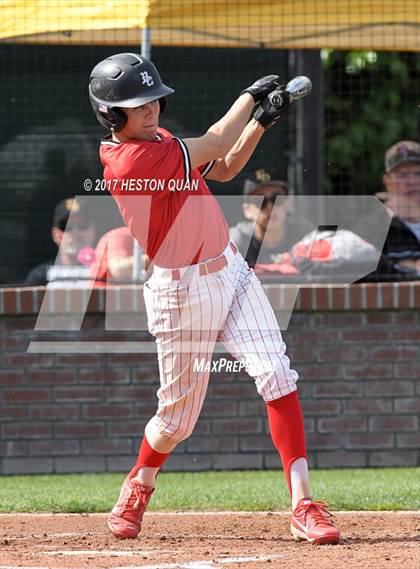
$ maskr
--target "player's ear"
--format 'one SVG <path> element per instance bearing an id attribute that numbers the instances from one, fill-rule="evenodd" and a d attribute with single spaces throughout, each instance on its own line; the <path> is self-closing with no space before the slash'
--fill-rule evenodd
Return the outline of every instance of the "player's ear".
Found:
<path id="1" fill-rule="evenodd" d="M 131 109 L 124 109 L 116 107 L 117 108 L 112 109 L 112 122 L 116 124 L 114 129 L 116 133 L 117 132 L 123 129 L 126 124 L 129 117 L 129 111 L 131 111 Z"/>

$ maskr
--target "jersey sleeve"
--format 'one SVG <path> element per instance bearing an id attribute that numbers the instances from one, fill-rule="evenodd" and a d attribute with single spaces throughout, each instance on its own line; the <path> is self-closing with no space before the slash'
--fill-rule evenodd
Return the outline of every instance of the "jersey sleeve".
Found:
<path id="1" fill-rule="evenodd" d="M 202 177 L 205 178 L 209 172 L 210 172 L 213 167 L 215 163 L 215 160 L 213 160 L 209 162 L 198 167 L 198 169 Z"/>

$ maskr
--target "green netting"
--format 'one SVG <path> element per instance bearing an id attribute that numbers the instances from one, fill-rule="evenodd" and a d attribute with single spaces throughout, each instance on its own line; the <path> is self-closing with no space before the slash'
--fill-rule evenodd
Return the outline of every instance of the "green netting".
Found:
<path id="1" fill-rule="evenodd" d="M 314 92 L 265 138 L 242 174 L 222 189 L 224 193 L 239 194 L 245 174 L 259 167 L 278 167 L 295 194 L 373 194 L 382 190 L 383 156 L 386 148 L 399 139 L 419 139 L 420 63 L 419 4 L 408 1 L 399 4 L 384 2 L 311 2 L 177 2 L 168 0 L 162 3 L 152 1 L 149 19 L 152 57 L 166 82 L 176 89 L 161 124 L 181 137 L 198 135 L 225 112 L 240 91 L 259 76 L 275 72 L 285 79 L 304 73 L 313 78 Z M 1 24 L 3 39 L 0 44 L 1 81 L 0 86 L 0 167 L 2 174 L 2 206 L 0 216 L 0 283 L 21 283 L 29 268 L 35 264 L 54 257 L 56 250 L 50 238 L 51 215 L 56 202 L 70 195 L 83 194 L 83 179 L 100 177 L 101 171 L 97 152 L 98 140 L 105 132 L 96 121 L 88 102 L 87 85 L 90 71 L 99 60 L 118 51 L 141 51 L 142 31 L 137 25 L 130 26 L 125 11 L 118 12 L 117 28 L 97 29 L 97 19 L 81 35 L 77 5 L 98 9 L 98 2 L 49 2 L 51 8 L 69 7 L 64 31 L 60 13 L 61 29 L 42 34 L 40 29 L 46 20 L 37 2 L 3 2 Z M 220 184 L 209 183 L 216 194 L 222 191 Z M 18 27 L 13 18 L 24 19 L 25 26 Z M 29 35 L 12 36 L 18 28 Z M 116 2 L 100 2 L 105 8 L 111 4 L 114 11 Z M 144 8 L 145 2 L 137 5 L 138 17 Z M 163 19 L 170 14 L 170 25 Z"/>

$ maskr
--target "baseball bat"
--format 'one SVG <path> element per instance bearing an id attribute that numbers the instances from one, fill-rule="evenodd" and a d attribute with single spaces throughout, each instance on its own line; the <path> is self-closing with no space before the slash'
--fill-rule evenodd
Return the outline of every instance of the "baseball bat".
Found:
<path id="1" fill-rule="evenodd" d="M 304 97 L 310 93 L 312 89 L 312 82 L 308 77 L 304 76 L 298 76 L 289 81 L 286 86 L 285 90 L 292 96 L 292 101 L 300 99 Z"/>
<path id="2" fill-rule="evenodd" d="M 291 102 L 298 100 L 304 97 L 310 93 L 312 89 L 312 82 L 308 77 L 304 76 L 298 76 L 289 81 L 286 86 L 285 90 L 291 98 Z M 275 107 L 280 108 L 283 104 L 283 98 L 281 94 L 276 90 L 269 94 L 268 97 L 271 102 Z"/>

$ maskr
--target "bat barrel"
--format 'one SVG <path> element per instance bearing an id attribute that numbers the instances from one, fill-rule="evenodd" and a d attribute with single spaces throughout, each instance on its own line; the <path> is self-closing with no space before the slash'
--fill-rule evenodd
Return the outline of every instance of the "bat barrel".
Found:
<path id="1" fill-rule="evenodd" d="M 289 93 L 292 96 L 293 100 L 297 100 L 307 95 L 311 92 L 312 88 L 312 83 L 310 79 L 306 76 L 298 76 L 289 81 L 286 86 L 286 89 Z"/>

